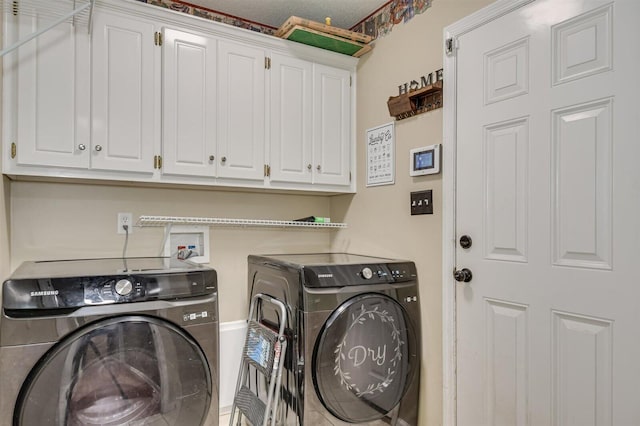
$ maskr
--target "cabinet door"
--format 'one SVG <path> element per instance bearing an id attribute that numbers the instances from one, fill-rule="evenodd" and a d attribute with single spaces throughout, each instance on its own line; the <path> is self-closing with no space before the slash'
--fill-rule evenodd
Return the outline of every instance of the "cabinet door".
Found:
<path id="1" fill-rule="evenodd" d="M 158 139 L 156 106 L 159 101 L 159 49 L 154 44 L 154 26 L 152 22 L 96 10 L 93 22 L 92 83 L 92 140 L 91 167 L 97 169 L 153 173 L 154 144 Z"/>
<path id="2" fill-rule="evenodd" d="M 249 46 L 220 40 L 218 49 L 218 177 L 264 180 L 265 88 L 264 50 Z"/>
<path id="3" fill-rule="evenodd" d="M 350 71 L 317 64 L 314 64 L 314 157 L 314 184 L 349 185 L 350 181 L 351 108 Z"/>
<path id="4" fill-rule="evenodd" d="M 215 176 L 216 168 L 216 86 L 216 40 L 196 34 L 165 28 L 163 42 L 163 174 L 178 174 L 196 176 Z"/>
<path id="5" fill-rule="evenodd" d="M 12 112 L 18 116 L 11 120 L 18 125 L 14 141 L 17 145 L 17 163 L 21 165 L 35 165 L 84 168 L 88 167 L 89 127 L 89 81 L 90 38 L 85 29 L 64 22 L 18 48 L 17 62 L 5 70 L 5 76 L 14 78 L 17 83 L 17 109 Z M 18 16 L 18 31 L 20 40 L 50 24 L 53 18 L 34 11 L 33 16 L 26 14 Z"/>
<path id="6" fill-rule="evenodd" d="M 311 183 L 312 173 L 312 62 L 277 54 L 273 54 L 271 58 L 270 81 L 270 151 L 271 181 Z"/>

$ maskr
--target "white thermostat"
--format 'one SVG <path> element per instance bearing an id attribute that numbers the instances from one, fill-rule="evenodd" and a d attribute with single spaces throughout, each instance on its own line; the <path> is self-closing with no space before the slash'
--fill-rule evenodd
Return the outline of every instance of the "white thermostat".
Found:
<path id="1" fill-rule="evenodd" d="M 410 150 L 410 157 L 409 161 L 410 165 L 410 176 L 419 176 L 423 175 L 436 174 L 440 172 L 440 144 L 426 146 Z"/>

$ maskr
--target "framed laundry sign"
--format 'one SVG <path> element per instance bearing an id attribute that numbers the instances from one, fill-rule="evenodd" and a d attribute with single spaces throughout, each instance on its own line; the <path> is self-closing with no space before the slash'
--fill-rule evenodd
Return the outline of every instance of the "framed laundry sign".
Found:
<path id="1" fill-rule="evenodd" d="M 366 186 L 375 186 L 393 184 L 395 183 L 395 153 L 394 130 L 394 123 L 393 122 L 366 130 L 367 156 L 367 175 Z"/>

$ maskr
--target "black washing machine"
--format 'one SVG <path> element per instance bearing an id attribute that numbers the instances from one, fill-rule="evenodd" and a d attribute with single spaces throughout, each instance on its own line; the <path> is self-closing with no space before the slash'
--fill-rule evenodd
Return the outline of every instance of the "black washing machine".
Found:
<path id="1" fill-rule="evenodd" d="M 286 425 L 417 425 L 418 419 L 421 331 L 417 273 L 413 262 L 342 253 L 305 254 L 249 256 L 249 296 L 259 293 L 267 294 L 284 302 L 288 310 L 286 332 L 288 340 L 278 412 L 278 423 Z M 258 317 L 264 324 L 274 327 L 280 324 L 278 313 L 266 306 L 258 308 Z M 261 395 L 266 394 L 263 383 L 253 381 L 254 390 Z"/>
<path id="2" fill-rule="evenodd" d="M 2 316 L 0 323 L 0 372 L 2 379 L 0 390 L 0 425 L 26 426 L 63 425 L 67 426 L 112 425 L 160 425 L 193 426 L 218 424 L 218 322 L 217 277 L 215 270 L 175 259 L 163 258 L 127 258 L 32 262 L 23 263 L 3 285 Z"/>

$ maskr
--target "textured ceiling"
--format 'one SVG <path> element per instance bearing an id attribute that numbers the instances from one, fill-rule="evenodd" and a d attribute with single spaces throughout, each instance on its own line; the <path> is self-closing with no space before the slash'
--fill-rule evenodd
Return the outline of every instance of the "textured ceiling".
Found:
<path id="1" fill-rule="evenodd" d="M 363 20 L 389 2 L 388 0 L 187 0 L 188 3 L 248 20 L 261 24 L 277 28 L 291 16 L 296 16 L 302 18 L 324 23 L 326 17 L 330 17 L 332 26 L 349 29 Z"/>

